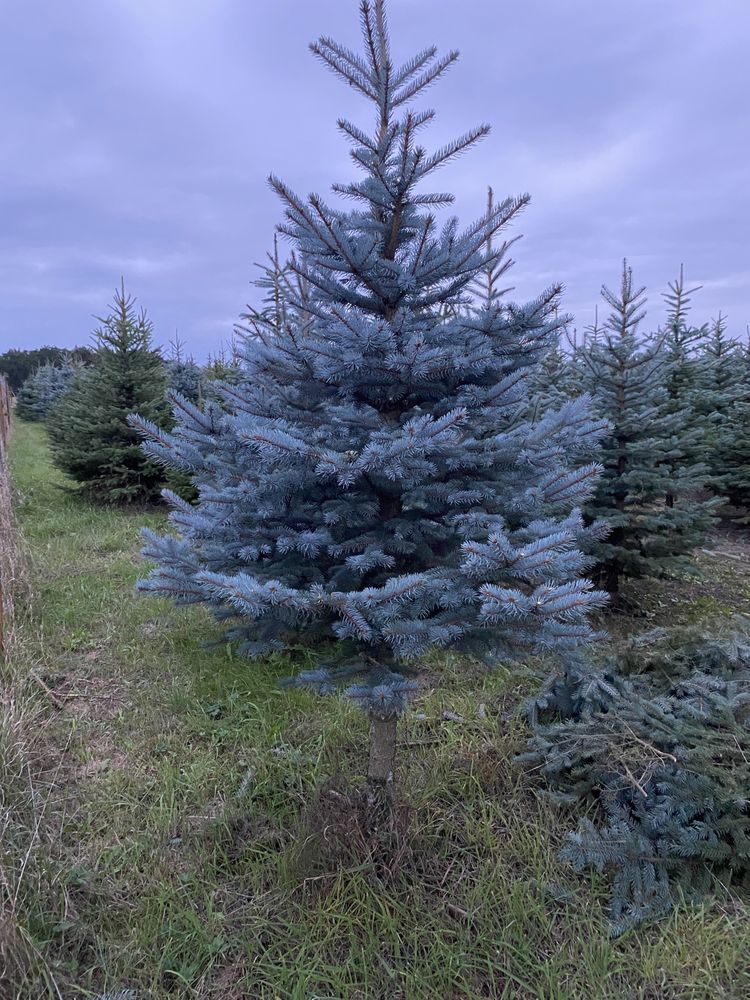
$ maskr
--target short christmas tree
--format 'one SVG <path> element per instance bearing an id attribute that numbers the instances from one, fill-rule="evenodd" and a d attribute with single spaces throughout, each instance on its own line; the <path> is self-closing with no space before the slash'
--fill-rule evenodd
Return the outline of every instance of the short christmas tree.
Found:
<path id="1" fill-rule="evenodd" d="M 413 660 L 431 647 L 489 647 L 506 657 L 522 648 L 551 649 L 575 647 L 593 636 L 586 614 L 605 600 L 582 575 L 587 563 L 577 545 L 584 529 L 578 506 L 589 496 L 600 470 L 594 462 L 571 471 L 568 463 L 600 437 L 603 426 L 589 417 L 586 400 L 574 400 L 533 424 L 526 418 L 529 379 L 558 336 L 557 287 L 521 307 L 491 293 L 469 305 L 477 279 L 500 261 L 505 243 L 492 244 L 525 206 L 527 196 L 492 203 L 478 220 L 462 230 L 452 217 L 439 226 L 435 211 L 453 201 L 450 195 L 420 190 L 438 168 L 474 146 L 488 131 L 484 125 L 430 153 L 418 141 L 434 112 L 407 109 L 458 57 L 427 48 L 399 67 L 392 63 L 384 2 L 361 3 L 364 50 L 362 56 L 325 37 L 311 47 L 317 57 L 372 104 L 377 117 L 371 133 L 346 120 L 338 122 L 363 177 L 333 189 L 356 207 L 331 207 L 315 194 L 305 202 L 275 176 L 270 181 L 287 209 L 284 230 L 295 250 L 282 274 L 273 269 L 270 307 L 252 314 L 252 330 L 240 348 L 240 381 L 219 388 L 223 404 L 179 405 L 175 430 L 164 434 L 143 414 L 134 422 L 146 437 L 147 454 L 191 475 L 200 497 L 194 506 L 172 499 L 174 535 L 150 536 L 145 553 L 159 564 L 141 588 L 186 603 L 208 603 L 247 656 L 328 640 L 330 658 L 295 680 L 327 692 L 342 678 L 360 676 L 349 692 L 371 719 L 370 782 L 382 788 L 392 779 L 397 718 L 414 686 Z"/>
<path id="2" fill-rule="evenodd" d="M 77 368 L 66 360 L 58 364 L 47 363 L 42 365 L 25 380 L 17 396 L 16 413 L 22 419 L 30 421 L 44 421 L 58 402 L 72 386 Z"/>
<path id="3" fill-rule="evenodd" d="M 595 542 L 592 550 L 597 559 L 599 578 L 611 595 L 617 594 L 622 577 L 658 576 L 691 568 L 690 554 L 710 525 L 716 502 L 701 496 L 705 475 L 689 454 L 693 441 L 687 410 L 676 408 L 666 386 L 672 360 L 664 345 L 664 336 L 641 338 L 638 330 L 645 316 L 645 289 L 633 286 L 632 271 L 624 261 L 619 294 L 604 287 L 601 294 L 611 309 L 602 334 L 585 342 L 578 350 L 586 385 L 593 396 L 599 413 L 610 421 L 611 429 L 603 445 L 604 472 L 587 512 L 593 521 L 603 519 L 612 527 L 608 538 Z"/>
<path id="4" fill-rule="evenodd" d="M 575 328 L 571 331 L 564 325 L 557 342 L 547 354 L 538 369 L 534 374 L 531 386 L 531 399 L 536 412 L 542 412 L 551 407 L 556 407 L 571 399 L 584 395 L 589 384 L 585 374 L 585 365 L 582 359 L 582 349 L 588 345 L 598 343 L 602 332 L 598 322 L 598 305 L 595 309 L 595 321 L 580 333 Z"/>
<path id="5" fill-rule="evenodd" d="M 83 492 L 96 501 L 127 504 L 152 501 L 159 496 L 164 482 L 164 470 L 140 449 L 138 436 L 126 419 L 135 408 L 156 426 L 163 426 L 170 415 L 165 401 L 166 375 L 161 355 L 152 346 L 152 326 L 143 311 L 138 312 L 133 298 L 127 295 L 123 285 L 115 293 L 112 310 L 95 333 L 96 351 L 94 362 L 79 375 L 71 389 L 54 409 L 49 428 L 54 460 L 58 466 L 80 485 Z"/>

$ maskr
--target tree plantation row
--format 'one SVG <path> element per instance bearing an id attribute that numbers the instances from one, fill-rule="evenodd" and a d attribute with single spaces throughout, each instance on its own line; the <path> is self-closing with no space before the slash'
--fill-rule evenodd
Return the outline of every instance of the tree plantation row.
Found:
<path id="1" fill-rule="evenodd" d="M 698 289 L 686 289 L 682 273 L 666 293 L 667 319 L 654 331 L 645 331 L 645 289 L 634 287 L 632 271 L 625 262 L 618 292 L 603 288 L 602 297 L 610 311 L 603 324 L 586 329 L 579 340 L 563 330 L 536 368 L 524 374 L 529 389 L 524 412 L 520 409 L 512 416 L 534 420 L 557 409 L 564 420 L 571 401 L 589 398 L 592 414 L 607 421 L 607 434 L 584 455 L 604 466 L 595 490 L 582 509 L 587 529 L 586 551 L 595 559 L 590 573 L 614 597 L 622 579 L 662 575 L 690 567 L 690 555 L 718 517 L 745 524 L 750 517 L 750 351 L 747 344 L 728 336 L 724 317 L 696 327 L 689 319 L 690 296 Z M 50 423 L 59 466 L 101 502 L 140 503 L 157 501 L 164 487 L 177 484 L 180 495 L 194 497 L 187 468 L 183 476 L 167 473 L 138 447 L 139 438 L 127 420 L 134 411 L 165 430 L 173 426 L 183 404 L 233 407 L 245 374 L 243 350 L 228 359 L 221 355 L 203 367 L 184 357 L 178 341 L 166 361 L 152 343 L 152 326 L 123 288 L 117 291 L 112 310 L 95 333 L 96 348 L 77 361 L 76 353 L 37 366 L 19 386 L 15 412 L 23 419 Z M 276 302 L 292 270 L 275 264 L 258 284 L 271 284 Z M 478 282 L 455 308 L 470 317 L 481 301 Z M 246 317 L 254 323 L 273 326 L 279 319 L 268 307 Z M 229 383 L 229 398 L 221 391 Z"/>

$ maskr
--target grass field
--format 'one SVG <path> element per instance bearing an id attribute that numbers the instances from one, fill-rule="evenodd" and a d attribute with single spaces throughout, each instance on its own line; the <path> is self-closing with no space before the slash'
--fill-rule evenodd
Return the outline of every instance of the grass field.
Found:
<path id="1" fill-rule="evenodd" d="M 277 688 L 277 680 L 304 661 L 304 655 L 249 665 L 222 646 L 207 652 L 202 642 L 218 633 L 201 609 L 180 609 L 133 593 L 140 572 L 138 528 L 162 524 L 162 514 L 94 508 L 72 496 L 50 464 L 42 429 L 18 423 L 12 449 L 16 515 L 25 538 L 33 597 L 20 611 L 5 673 L 0 753 L 2 857 L 0 890 L 7 904 L 0 923 L 0 996 L 5 1000 L 88 997 L 126 988 L 128 1000 L 279 998 L 286 1000 L 419 1000 L 501 998 L 552 1000 L 711 1000 L 750 997 L 750 909 L 727 895 L 700 908 L 681 908 L 662 923 L 610 941 L 606 923 L 607 882 L 575 875 L 556 862 L 556 849 L 576 818 L 547 804 L 510 762 L 525 740 L 524 724 L 507 717 L 529 682 L 500 671 L 490 674 L 460 660 L 438 659 L 424 664 L 425 694 L 400 733 L 400 780 L 405 801 L 398 844 L 388 864 L 368 851 L 346 792 L 360 781 L 366 765 L 366 723 L 349 703 Z M 644 589 L 645 621 L 722 617 L 750 603 L 750 579 L 736 544 L 720 537 L 701 561 L 706 580 Z M 569 891 L 569 903 L 556 903 L 543 888 L 551 882 Z M 621 618 L 615 628 L 647 627 Z M 465 721 L 446 721 L 445 710 Z"/>

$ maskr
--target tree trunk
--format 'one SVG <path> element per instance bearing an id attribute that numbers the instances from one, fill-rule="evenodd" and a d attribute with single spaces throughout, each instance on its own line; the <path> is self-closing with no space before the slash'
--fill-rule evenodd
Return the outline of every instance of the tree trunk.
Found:
<path id="1" fill-rule="evenodd" d="M 384 719 L 370 716 L 370 740 L 367 787 L 368 823 L 371 832 L 379 831 L 382 833 L 390 829 L 393 819 L 393 791 L 397 725 L 397 719 L 393 717 Z"/>
<path id="2" fill-rule="evenodd" d="M 606 566 L 605 588 L 610 595 L 612 605 L 616 604 L 618 600 L 619 596 L 620 568 L 618 563 L 612 562 Z"/>
<path id="3" fill-rule="evenodd" d="M 386 790 L 391 794 L 393 784 L 397 728 L 397 719 L 393 717 L 383 719 L 374 716 L 370 717 L 370 743 L 368 773 L 368 783 L 374 789 Z"/>

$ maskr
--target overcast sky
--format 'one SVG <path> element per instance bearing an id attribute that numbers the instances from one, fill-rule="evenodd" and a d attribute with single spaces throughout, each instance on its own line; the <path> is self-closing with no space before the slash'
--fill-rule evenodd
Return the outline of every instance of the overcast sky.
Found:
<path id="1" fill-rule="evenodd" d="M 167 343 L 176 330 L 199 359 L 229 338 L 234 321 L 252 295 L 253 264 L 269 249 L 281 210 L 265 179 L 273 170 L 303 194 L 352 177 L 353 168 L 334 124 L 342 113 L 369 125 L 370 108 L 317 64 L 306 45 L 321 33 L 358 46 L 357 0 L 0 0 L 0 348 L 86 343 L 121 274 L 154 321 L 158 341 Z M 566 285 L 565 305 L 581 327 L 591 321 L 601 282 L 616 285 L 623 255 L 631 260 L 637 281 L 648 285 L 653 324 L 664 315 L 660 294 L 683 260 L 688 281 L 704 287 L 694 299 L 694 317 L 703 322 L 722 308 L 738 336 L 750 321 L 750 1 L 731 0 L 391 0 L 390 17 L 396 58 L 429 44 L 460 49 L 462 59 L 428 98 L 439 114 L 430 138 L 436 143 L 486 120 L 493 134 L 471 153 L 444 169 L 440 186 L 457 194 L 456 211 L 465 223 L 482 212 L 487 183 L 501 196 L 529 191 L 533 200 L 515 228 L 525 236 L 514 249 L 516 298 L 530 297 L 555 280 Z"/>

